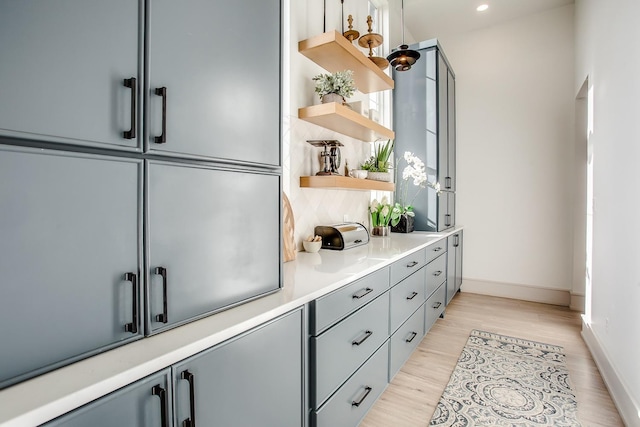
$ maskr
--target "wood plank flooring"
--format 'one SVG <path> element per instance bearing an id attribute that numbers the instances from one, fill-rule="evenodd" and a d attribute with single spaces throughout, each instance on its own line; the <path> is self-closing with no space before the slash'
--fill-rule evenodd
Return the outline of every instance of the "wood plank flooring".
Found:
<path id="1" fill-rule="evenodd" d="M 581 327 L 580 314 L 563 307 L 467 293 L 458 293 L 447 308 L 444 318 L 438 320 L 362 422 L 360 427 L 422 427 L 427 426 L 438 401 L 472 329 L 476 329 L 558 345 L 564 347 L 571 381 L 578 400 L 578 417 L 583 427 L 598 426 L 607 427 L 624 426 L 590 354 L 580 335 Z"/>

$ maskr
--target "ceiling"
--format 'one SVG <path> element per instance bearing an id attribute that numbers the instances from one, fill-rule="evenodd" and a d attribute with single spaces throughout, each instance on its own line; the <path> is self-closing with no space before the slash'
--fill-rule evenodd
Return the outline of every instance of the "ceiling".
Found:
<path id="1" fill-rule="evenodd" d="M 410 34 L 416 42 L 470 31 L 495 25 L 517 18 L 574 3 L 574 0 L 404 0 L 404 13 L 407 42 L 411 43 Z M 482 4 L 490 5 L 487 11 L 481 12 L 476 11 L 476 7 Z M 390 0 L 399 4 L 402 4 L 399 0 Z"/>

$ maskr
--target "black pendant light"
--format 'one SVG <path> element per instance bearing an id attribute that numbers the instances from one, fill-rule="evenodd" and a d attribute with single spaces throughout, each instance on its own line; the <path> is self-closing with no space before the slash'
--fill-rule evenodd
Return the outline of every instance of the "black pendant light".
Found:
<path id="1" fill-rule="evenodd" d="M 420 53 L 414 50 L 409 49 L 408 45 L 405 44 L 404 25 L 404 0 L 402 0 L 401 7 L 401 16 L 402 38 L 402 44 L 397 49 L 387 56 L 387 59 L 392 67 L 397 71 L 408 71 L 414 63 L 420 58 Z"/>

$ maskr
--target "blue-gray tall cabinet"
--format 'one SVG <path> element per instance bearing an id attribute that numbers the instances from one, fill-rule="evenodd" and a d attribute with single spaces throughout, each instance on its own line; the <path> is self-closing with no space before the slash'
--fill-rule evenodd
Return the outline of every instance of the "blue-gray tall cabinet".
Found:
<path id="1" fill-rule="evenodd" d="M 442 231 L 455 226 L 456 154 L 455 76 L 454 72 L 437 40 L 433 39 L 410 46 L 422 55 L 409 71 L 394 72 L 395 87 L 393 97 L 393 120 L 395 134 L 395 153 L 400 156 L 408 150 L 425 162 L 428 181 L 440 184 L 442 192 L 438 195 L 434 189 L 429 187 L 419 193 L 413 203 L 415 214 L 415 229 L 423 231 Z"/>
<path id="2" fill-rule="evenodd" d="M 0 9 L 0 268 L 3 279 L 0 288 L 0 389 L 29 378 L 278 290 L 282 284 L 281 228 L 281 171 L 281 0 L 202 1 L 138 0 L 84 1 L 70 0 L 3 2 Z M 196 417 L 201 425 L 232 425 L 229 416 L 240 425 L 251 425 L 262 419 L 283 426 L 302 426 L 303 315 L 299 309 L 239 338 L 133 384 L 65 418 L 55 421 L 55 425 L 136 426 L 181 424 Z M 100 415 L 112 405 L 124 408 L 119 399 L 129 403 L 120 420 Z M 271 384 L 282 376 L 278 396 L 252 383 Z M 229 404 L 210 404 L 234 398 L 253 409 L 248 412 Z M 280 351 L 262 351 L 267 340 Z M 222 363 L 227 363 L 235 369 L 221 372 Z"/>

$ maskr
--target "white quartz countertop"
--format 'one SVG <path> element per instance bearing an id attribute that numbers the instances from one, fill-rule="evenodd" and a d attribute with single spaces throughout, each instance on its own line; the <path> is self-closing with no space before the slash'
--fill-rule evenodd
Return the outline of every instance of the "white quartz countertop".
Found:
<path id="1" fill-rule="evenodd" d="M 394 233 L 389 237 L 372 237 L 367 245 L 341 251 L 321 250 L 317 253 L 298 252 L 296 260 L 283 264 L 284 285 L 280 291 L 174 329 L 136 341 L 15 385 L 0 391 L 0 427 L 32 427 L 45 422 L 226 340 L 322 296 L 460 230 L 460 227 L 441 233 L 414 232 L 407 234 Z"/>

